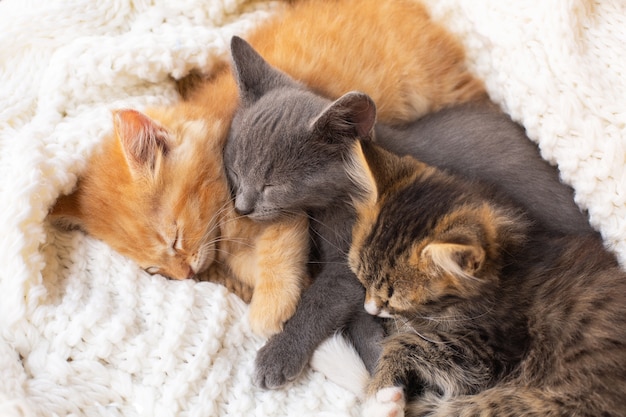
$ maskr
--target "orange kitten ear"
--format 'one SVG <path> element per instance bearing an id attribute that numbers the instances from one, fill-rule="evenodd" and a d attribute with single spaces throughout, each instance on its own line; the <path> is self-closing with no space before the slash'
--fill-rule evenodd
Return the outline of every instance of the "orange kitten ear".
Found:
<path id="1" fill-rule="evenodd" d="M 158 123 L 139 111 L 128 109 L 113 111 L 115 132 L 121 144 L 130 168 L 136 174 L 155 173 L 161 158 L 167 154 L 169 150 L 168 139 L 168 132 Z"/>
<path id="2" fill-rule="evenodd" d="M 68 195 L 63 195 L 58 198 L 48 215 L 51 221 L 56 225 L 65 229 L 69 229 L 82 228 L 82 220 L 83 214 L 80 207 L 78 196 L 78 191 L 75 191 Z"/>
<path id="3" fill-rule="evenodd" d="M 438 267 L 449 273 L 453 274 L 460 277 L 474 277 L 476 272 L 481 269 L 485 260 L 486 254 L 482 247 L 475 245 L 460 244 L 452 243 L 435 242 L 429 244 L 421 250 L 421 256 L 432 262 L 433 265 Z"/>

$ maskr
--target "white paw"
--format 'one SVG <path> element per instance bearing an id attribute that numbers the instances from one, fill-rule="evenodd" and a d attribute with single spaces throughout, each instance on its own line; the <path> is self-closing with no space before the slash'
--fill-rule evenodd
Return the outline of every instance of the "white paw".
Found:
<path id="1" fill-rule="evenodd" d="M 387 387 L 380 390 L 373 396 L 368 398 L 363 406 L 363 417 L 404 417 L 405 399 L 402 387 Z"/>

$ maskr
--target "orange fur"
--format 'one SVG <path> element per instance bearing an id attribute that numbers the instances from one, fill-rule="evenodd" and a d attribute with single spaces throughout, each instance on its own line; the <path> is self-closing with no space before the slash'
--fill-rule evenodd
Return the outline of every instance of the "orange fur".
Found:
<path id="1" fill-rule="evenodd" d="M 424 6 L 415 0 L 378 1 L 374 0 L 305 0 L 290 9 L 288 17 L 278 16 L 245 38 L 268 62 L 326 97 L 335 99 L 352 90 L 359 90 L 369 95 L 377 105 L 378 120 L 387 123 L 402 123 L 452 104 L 485 98 L 484 84 L 470 73 L 465 64 L 465 53 L 457 39 L 442 26 L 432 21 Z M 303 24 L 313 19 L 320 26 Z"/>
<path id="2" fill-rule="evenodd" d="M 308 225 L 306 218 L 295 216 L 277 223 L 257 223 L 245 217 L 239 217 L 230 210 L 222 228 L 222 233 L 226 237 L 221 250 L 231 255 L 225 257 L 224 261 L 235 276 L 239 277 L 254 288 L 249 311 L 250 326 L 257 334 L 270 335 L 280 331 L 284 322 L 294 314 L 303 287 L 308 284 L 306 265 L 308 258 Z M 249 237 L 245 242 L 241 240 L 242 235 Z"/>
<path id="3" fill-rule="evenodd" d="M 114 114 L 115 131 L 92 157 L 74 192 L 59 199 L 50 214 L 57 222 L 75 225 L 105 242 L 149 271 L 178 279 L 196 276 L 210 280 L 213 273 L 217 280 L 240 292 L 243 299 L 250 299 L 248 288 L 253 287 L 250 311 L 251 326 L 258 334 L 269 335 L 279 331 L 296 308 L 302 288 L 307 283 L 308 233 L 306 219 L 296 217 L 274 224 L 258 224 L 235 214 L 222 164 L 222 148 L 239 99 L 229 63 L 223 63 L 186 99 L 173 107 L 147 110 L 145 115 L 135 111 L 122 110 Z M 249 37 L 253 46 L 273 64 L 330 98 L 335 98 L 348 91 L 357 89 L 369 93 L 377 102 L 380 120 L 393 123 L 407 121 L 450 104 L 485 98 L 483 84 L 468 72 L 460 44 L 441 27 L 431 22 L 423 7 L 414 1 L 344 0 L 304 0 L 289 6 L 280 15 L 257 28 Z M 229 285 L 226 277 L 232 277 L 239 284 Z"/>
<path id="4" fill-rule="evenodd" d="M 117 251 L 133 259 L 144 269 L 155 268 L 155 272 L 174 278 L 184 279 L 204 270 L 213 261 L 214 251 L 207 248 L 206 255 L 199 253 L 200 243 L 217 239 L 219 218 L 215 216 L 226 203 L 228 193 L 219 156 L 222 148 L 205 140 L 210 130 L 212 134 L 224 134 L 224 124 L 215 123 L 210 125 L 202 121 L 191 122 L 180 116 L 177 108 L 150 111 L 150 116 L 162 126 L 168 126 L 170 150 L 165 154 L 158 152 L 156 156 L 161 162 L 151 168 L 150 163 L 135 167 L 130 163 L 118 132 L 106 139 L 90 160 L 89 166 L 78 183 L 75 191 L 71 195 L 60 197 L 51 214 L 67 223 L 74 224 L 109 244 Z M 178 229 L 181 248 L 177 251 L 171 251 Z M 137 127 L 130 119 L 126 124 L 128 128 Z"/>
<path id="5" fill-rule="evenodd" d="M 285 12 L 266 22 L 246 37 L 249 43 L 270 63 L 324 96 L 335 99 L 352 90 L 364 91 L 377 103 L 378 120 L 387 123 L 403 123 L 452 104 L 487 99 L 483 83 L 469 72 L 465 62 L 465 53 L 459 41 L 442 26 L 432 21 L 424 6 L 417 1 L 407 0 L 384 1 L 372 0 L 303 0 L 288 8 Z M 194 92 L 188 93 L 190 100 L 203 106 L 214 105 L 216 93 L 223 97 L 225 78 L 231 78 L 230 73 L 221 67 L 217 75 L 213 75 Z M 234 85 L 227 85 L 235 92 Z"/>

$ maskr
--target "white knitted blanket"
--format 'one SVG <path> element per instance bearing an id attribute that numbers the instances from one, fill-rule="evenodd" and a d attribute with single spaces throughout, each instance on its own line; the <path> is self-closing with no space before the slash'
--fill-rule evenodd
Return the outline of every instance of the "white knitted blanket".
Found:
<path id="1" fill-rule="evenodd" d="M 223 57 L 232 34 L 242 34 L 280 5 L 266 0 L 249 4 L 242 0 L 1 0 L 0 5 L 0 325 L 0 416 L 355 416 L 360 414 L 354 395 L 326 380 L 321 374 L 311 371 L 285 390 L 263 391 L 251 383 L 255 352 L 265 341 L 251 334 L 245 319 L 246 305 L 220 287 L 209 283 L 174 282 L 149 275 L 102 243 L 79 232 L 60 232 L 46 223 L 45 215 L 59 194 L 71 191 L 91 149 L 110 129 L 110 108 L 170 103 L 177 98 L 168 75 L 179 76 L 196 66 L 210 68 L 216 57 Z M 435 16 L 463 37 L 474 71 L 485 80 L 492 97 L 525 126 L 548 160 L 558 164 L 564 180 L 575 187 L 577 203 L 590 211 L 592 224 L 602 232 L 606 242 L 626 265 L 626 5 L 620 0 L 531 0 L 512 2 L 497 0 L 427 0 Z"/>

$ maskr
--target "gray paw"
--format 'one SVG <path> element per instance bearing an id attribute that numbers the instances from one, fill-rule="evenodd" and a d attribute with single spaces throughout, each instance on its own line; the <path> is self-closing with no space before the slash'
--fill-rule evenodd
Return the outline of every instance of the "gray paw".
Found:
<path id="1" fill-rule="evenodd" d="M 277 389 L 296 379 L 300 374 L 308 362 L 309 358 L 305 353 L 292 344 L 288 343 L 277 335 L 269 340 L 259 351 L 256 358 L 255 365 L 256 369 L 254 379 L 255 384 L 261 388 L 270 389 Z"/>

